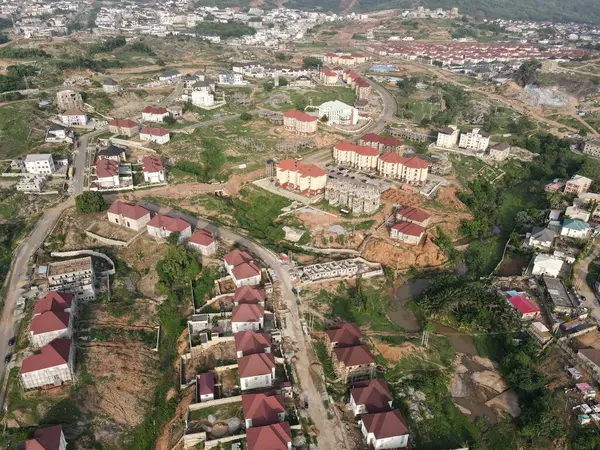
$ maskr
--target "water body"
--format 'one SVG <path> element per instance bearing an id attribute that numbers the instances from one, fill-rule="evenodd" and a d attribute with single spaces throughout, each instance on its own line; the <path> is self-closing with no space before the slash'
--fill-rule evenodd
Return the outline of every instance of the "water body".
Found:
<path id="1" fill-rule="evenodd" d="M 406 309 L 406 305 L 409 300 L 422 294 L 431 284 L 431 280 L 426 278 L 414 278 L 395 290 L 392 297 L 393 309 L 388 312 L 390 319 L 399 326 L 409 332 L 417 332 L 421 331 L 421 326 L 417 318 L 413 312 Z"/>

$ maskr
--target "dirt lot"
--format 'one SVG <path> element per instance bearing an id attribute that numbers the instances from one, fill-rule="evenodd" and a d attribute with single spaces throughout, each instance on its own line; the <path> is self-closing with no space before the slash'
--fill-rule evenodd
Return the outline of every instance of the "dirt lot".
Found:
<path id="1" fill-rule="evenodd" d="M 86 236 L 84 230 L 92 224 L 102 218 L 107 213 L 89 214 L 82 215 L 76 212 L 74 208 L 69 208 L 64 212 L 56 226 L 47 240 L 52 241 L 64 236 L 64 243 L 59 250 L 63 251 L 83 249 L 98 246 L 98 242 L 95 240 Z"/>
<path id="2" fill-rule="evenodd" d="M 580 348 L 591 347 L 596 349 L 600 349 L 600 333 L 597 329 L 593 331 L 589 332 L 579 336 L 576 338 L 577 346 Z"/>
<path id="3" fill-rule="evenodd" d="M 185 364 L 185 380 L 191 380 L 198 374 L 204 371 L 211 370 L 217 365 L 224 365 L 222 364 L 217 364 L 217 361 L 234 361 L 236 358 L 235 341 L 228 341 L 216 345 L 204 351 L 201 355 L 194 357 Z"/>
<path id="4" fill-rule="evenodd" d="M 376 237 L 372 237 L 367 243 L 361 253 L 364 258 L 370 261 L 377 262 L 401 271 L 407 270 L 412 266 L 421 268 L 441 266 L 447 259 L 436 245 L 427 237 L 424 244 L 416 245 L 400 244 L 394 245 L 389 240 Z"/>
<path id="5" fill-rule="evenodd" d="M 121 226 L 114 224 L 103 218 L 93 223 L 93 224 L 89 230 L 93 233 L 100 235 L 100 236 L 123 241 L 127 241 L 135 236 L 137 232 Z"/>

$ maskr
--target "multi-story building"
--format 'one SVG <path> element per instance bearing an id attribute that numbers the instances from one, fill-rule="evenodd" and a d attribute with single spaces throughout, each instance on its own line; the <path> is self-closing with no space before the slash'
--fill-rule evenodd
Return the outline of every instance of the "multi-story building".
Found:
<path id="1" fill-rule="evenodd" d="M 322 119 L 326 117 L 328 123 L 340 125 L 356 125 L 358 122 L 359 114 L 357 109 L 338 100 L 325 102 L 318 107 L 318 116 Z"/>
<path id="2" fill-rule="evenodd" d="M 165 118 L 170 115 L 169 111 L 165 107 L 160 107 L 146 106 L 142 111 L 142 120 L 152 122 L 163 122 Z"/>
<path id="3" fill-rule="evenodd" d="M 139 231 L 146 228 L 148 222 L 151 220 L 150 211 L 139 205 L 131 205 L 117 200 L 108 208 L 107 215 L 108 221 L 135 231 Z"/>
<path id="4" fill-rule="evenodd" d="M 111 159 L 101 159 L 96 161 L 95 166 L 95 172 L 97 179 L 93 183 L 99 187 L 105 189 L 118 187 L 120 186 L 119 169 L 120 163 Z"/>
<path id="5" fill-rule="evenodd" d="M 571 179 L 566 182 L 564 189 L 564 193 L 578 195 L 583 193 L 587 193 L 592 183 L 592 180 L 586 177 L 579 175 L 574 175 Z"/>
<path id="6" fill-rule="evenodd" d="M 40 349 L 39 352 L 32 354 L 23 360 L 20 370 L 21 383 L 25 389 L 58 386 L 73 380 L 74 358 L 75 348 L 70 339 L 56 339 L 51 342 Z"/>
<path id="7" fill-rule="evenodd" d="M 600 157 L 600 139 L 594 139 L 584 143 L 583 148 L 583 153 L 585 153 L 596 157 Z"/>
<path id="8" fill-rule="evenodd" d="M 370 379 L 374 378 L 376 364 L 367 344 L 348 347 L 337 347 L 333 349 L 332 356 L 332 361 L 336 374 L 345 382 L 353 382 Z"/>
<path id="9" fill-rule="evenodd" d="M 316 165 L 312 164 L 306 164 L 294 159 L 287 159 L 278 163 L 276 167 L 276 179 L 279 186 L 285 189 L 295 190 L 304 195 L 317 195 L 324 192 L 327 180 L 327 172 Z"/>
<path id="10" fill-rule="evenodd" d="M 286 415 L 286 410 L 283 395 L 278 394 L 274 391 L 251 394 L 242 394 L 242 404 L 246 429 L 254 427 L 260 427 L 278 423 L 285 421 Z"/>
<path id="11" fill-rule="evenodd" d="M 160 239 L 165 239 L 173 233 L 179 233 L 179 240 L 180 242 L 190 237 L 192 233 L 190 224 L 181 218 L 172 217 L 157 213 L 147 224 L 147 230 L 149 235 Z"/>
<path id="12" fill-rule="evenodd" d="M 333 149 L 333 157 L 336 163 L 362 170 L 376 170 L 379 157 L 379 151 L 373 147 L 354 144 L 346 140 L 336 144 Z"/>
<path id="13" fill-rule="evenodd" d="M 424 228 L 428 226 L 430 220 L 430 216 L 427 212 L 415 207 L 408 206 L 401 208 L 396 211 L 396 222 L 408 222 L 416 224 Z"/>
<path id="14" fill-rule="evenodd" d="M 240 85 L 244 84 L 243 74 L 232 72 L 227 71 L 218 74 L 218 83 L 222 85 Z"/>
<path id="15" fill-rule="evenodd" d="M 416 245 L 420 243 L 425 233 L 425 229 L 421 226 L 410 222 L 398 222 L 390 228 L 390 238 L 398 240 L 409 244 Z"/>
<path id="16" fill-rule="evenodd" d="M 51 154 L 28 154 L 25 159 L 25 169 L 27 173 L 37 175 L 50 175 L 54 173 L 56 169 L 54 163 L 53 159 Z"/>
<path id="17" fill-rule="evenodd" d="M 192 235 L 188 241 L 188 246 L 199 252 L 202 256 L 209 256 L 216 253 L 218 247 L 217 240 L 214 234 L 207 228 L 204 228 L 197 231 Z"/>
<path id="18" fill-rule="evenodd" d="M 386 152 L 400 152 L 404 146 L 404 142 L 393 137 L 385 137 L 378 135 L 374 133 L 369 133 L 364 135 L 359 139 L 358 144 L 364 146 L 370 146 L 377 149 L 380 154 Z"/>
<path id="19" fill-rule="evenodd" d="M 48 288 L 51 291 L 59 291 L 73 294 L 73 297 L 76 302 L 91 300 L 95 299 L 95 291 L 94 287 L 95 279 L 92 259 L 90 256 L 63 261 L 50 263 L 47 270 Z"/>
<path id="20" fill-rule="evenodd" d="M 406 183 L 420 185 L 425 183 L 427 178 L 429 165 L 427 162 L 417 157 L 404 157 L 397 153 L 389 152 L 381 155 L 378 160 L 377 165 L 378 172 L 381 176 L 389 178 L 394 178 Z"/>
<path id="21" fill-rule="evenodd" d="M 88 117 L 86 113 L 79 109 L 69 109 L 59 115 L 59 118 L 62 123 L 68 126 L 83 126 L 87 125 L 88 121 Z"/>
<path id="22" fill-rule="evenodd" d="M 110 132 L 117 135 L 124 135 L 122 136 L 132 137 L 139 133 L 139 127 L 138 123 L 132 120 L 128 119 L 114 119 L 108 122 L 108 127 Z"/>
<path id="23" fill-rule="evenodd" d="M 142 157 L 142 164 L 144 179 L 145 183 L 165 183 L 165 173 L 163 164 L 162 160 L 159 156 L 155 155 L 150 155 Z"/>
<path id="24" fill-rule="evenodd" d="M 193 105 L 201 107 L 211 107 L 215 105 L 215 101 L 214 94 L 208 90 L 196 90 L 192 91 L 191 96 L 191 101 Z"/>
<path id="25" fill-rule="evenodd" d="M 354 214 L 371 214 L 377 211 L 381 204 L 381 190 L 377 185 L 373 184 L 365 183 L 361 180 L 345 176 L 340 176 L 330 173 L 328 176 L 325 191 L 325 199 L 333 206 L 339 206 L 347 209 Z"/>
<path id="26" fill-rule="evenodd" d="M 449 126 L 442 127 L 438 133 L 437 138 L 436 146 L 444 148 L 454 148 L 457 144 L 460 132 L 456 126 L 451 125 Z"/>
<path id="27" fill-rule="evenodd" d="M 459 148 L 463 148 L 477 152 L 482 152 L 486 151 L 489 146 L 490 138 L 490 133 L 482 131 L 478 128 L 474 128 L 471 132 L 463 133 L 460 136 L 459 145 L 458 143 Z"/>
<path id="28" fill-rule="evenodd" d="M 174 81 L 182 77 L 182 74 L 177 70 L 167 70 L 159 76 L 159 81 Z"/>
<path id="29" fill-rule="evenodd" d="M 67 450 L 67 442 L 63 433 L 61 424 L 49 427 L 43 428 L 36 430 L 32 439 L 21 442 L 17 448 L 21 450 Z"/>
<path id="30" fill-rule="evenodd" d="M 115 161 L 116 163 L 126 160 L 126 153 L 124 148 L 118 147 L 114 145 L 110 145 L 105 148 L 98 151 L 97 155 L 97 159 L 100 160 L 106 159 Z"/>
<path id="31" fill-rule="evenodd" d="M 509 157 L 510 151 L 510 145 L 503 143 L 498 143 L 490 148 L 489 156 L 492 160 L 497 161 L 502 161 Z"/>
<path id="32" fill-rule="evenodd" d="M 237 359 L 238 367 L 238 372 L 240 379 L 240 386 L 242 391 L 254 389 L 267 388 L 272 387 L 275 379 L 275 361 L 273 355 L 268 353 L 260 353 L 241 357 Z"/>
<path id="33" fill-rule="evenodd" d="M 84 107 L 84 103 L 82 97 L 80 93 L 72 90 L 63 90 L 57 92 L 56 97 L 57 107 L 59 111 L 62 111 L 72 109 L 81 109 Z"/>
<path id="34" fill-rule="evenodd" d="M 166 143 L 170 140 L 170 136 L 169 131 L 163 128 L 157 128 L 145 126 L 140 132 L 140 141 L 148 141 L 156 143 L 161 145 Z"/>
<path id="35" fill-rule="evenodd" d="M 41 348 L 54 340 L 59 338 L 66 339 L 70 339 L 72 335 L 72 315 L 68 312 L 51 310 L 34 316 L 31 321 L 29 334 L 30 342 L 37 348 Z"/>
<path id="36" fill-rule="evenodd" d="M 337 72 L 334 71 L 327 68 L 323 68 L 320 72 L 320 81 L 325 85 L 334 86 L 332 85 L 337 85 L 339 80 L 339 76 Z"/>
<path id="37" fill-rule="evenodd" d="M 289 131 L 304 135 L 312 134 L 317 131 L 317 125 L 318 121 L 316 117 L 310 115 L 298 110 L 288 110 L 283 115 L 283 120 L 284 128 Z"/>

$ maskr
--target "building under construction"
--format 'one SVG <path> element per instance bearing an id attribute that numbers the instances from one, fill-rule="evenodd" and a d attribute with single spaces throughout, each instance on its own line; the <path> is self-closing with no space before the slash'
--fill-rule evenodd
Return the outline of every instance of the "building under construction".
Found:
<path id="1" fill-rule="evenodd" d="M 371 214 L 376 212 L 380 206 L 381 194 L 381 187 L 375 184 L 369 184 L 364 180 L 331 172 L 329 172 L 325 191 L 325 198 L 330 205 L 344 207 L 354 214 Z"/>

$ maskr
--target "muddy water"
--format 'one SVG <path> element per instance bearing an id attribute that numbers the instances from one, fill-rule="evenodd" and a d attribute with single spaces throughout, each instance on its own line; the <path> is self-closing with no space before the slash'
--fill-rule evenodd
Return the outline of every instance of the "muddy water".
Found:
<path id="1" fill-rule="evenodd" d="M 457 353 L 463 353 L 469 356 L 474 356 L 478 354 L 473 338 L 469 335 L 447 326 L 435 323 L 434 327 L 436 332 L 445 336 L 449 339 Z"/>
<path id="2" fill-rule="evenodd" d="M 425 278 L 417 278 L 409 281 L 394 291 L 392 299 L 393 307 L 388 313 L 391 320 L 399 326 L 408 332 L 417 332 L 421 331 L 421 326 L 414 313 L 406 309 L 406 303 L 411 299 L 421 294 L 430 285 L 431 281 Z"/>

